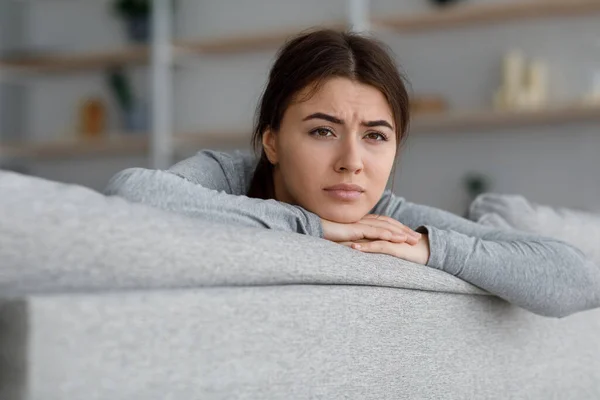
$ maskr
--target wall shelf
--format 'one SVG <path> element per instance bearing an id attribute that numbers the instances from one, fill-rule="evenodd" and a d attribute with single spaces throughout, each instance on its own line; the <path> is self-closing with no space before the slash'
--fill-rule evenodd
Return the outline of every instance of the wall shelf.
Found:
<path id="1" fill-rule="evenodd" d="M 386 27 L 407 33 L 540 18 L 561 18 L 573 16 L 586 16 L 600 12 L 600 0 L 513 0 L 509 3 L 473 4 L 459 5 L 442 10 L 410 15 L 371 17 L 374 27 Z M 423 115 L 414 117 L 411 127 L 412 132 L 490 131 L 489 130 L 553 124 L 600 121 L 600 107 L 570 107 L 558 109 L 526 112 L 503 111 L 486 111 Z M 150 62 L 150 49 L 147 45 L 127 47 L 110 51 L 71 54 L 65 53 L 47 54 L 18 59 L 0 59 L 0 72 L 8 75 L 56 73 L 102 69 L 114 66 L 146 64 Z M 88 140 L 56 141 L 44 143 L 0 143 L 0 152 L 2 156 L 37 159 L 61 159 L 65 158 L 148 154 L 150 147 L 150 135 L 119 135 L 103 140 Z M 193 54 L 223 54 L 276 48 L 291 36 L 301 32 L 303 28 L 289 29 L 270 32 L 199 40 L 178 40 L 173 43 L 173 53 L 175 58 Z M 174 146 L 176 150 L 197 149 L 224 145 L 248 147 L 251 132 L 244 134 L 232 132 L 179 133 L 174 135 Z M 343 21 L 334 21 L 323 25 L 342 31 L 348 25 Z"/>
<path id="2" fill-rule="evenodd" d="M 246 52 L 267 49 L 275 49 L 282 44 L 289 38 L 311 27 L 299 27 L 290 29 L 254 34 L 234 36 L 204 40 L 184 40 L 175 42 L 176 49 L 179 50 L 208 54 L 219 54 L 239 52 Z M 337 30 L 343 30 L 347 28 L 347 24 L 343 22 L 330 22 L 319 26 L 326 27 Z"/>
<path id="3" fill-rule="evenodd" d="M 22 159 L 43 161 L 82 158 L 124 156 L 144 156 L 149 154 L 150 146 L 149 134 L 143 133 L 113 134 L 106 138 L 90 139 L 64 139 L 52 141 L 10 142 L 0 143 L 0 153 L 3 159 L 14 160 Z M 174 135 L 175 146 L 176 152 L 183 152 L 187 150 L 195 151 L 204 148 L 218 147 L 223 145 L 245 147 L 250 143 L 250 130 L 244 134 L 231 131 L 213 132 L 198 132 L 178 133 Z"/>
<path id="4" fill-rule="evenodd" d="M 594 107 L 590 106 L 586 107 L 580 106 L 532 111 L 483 111 L 441 114 L 421 115 L 416 116 L 411 124 L 410 130 L 415 133 L 428 132 L 433 133 L 437 132 L 441 133 L 461 131 L 488 131 L 511 128 L 518 128 L 530 126 L 593 122 L 600 122 L 600 106 Z"/>
<path id="5" fill-rule="evenodd" d="M 114 135 L 105 139 L 84 139 L 60 140 L 44 142 L 4 143 L 0 143 L 0 152 L 3 158 L 14 159 L 23 159 L 46 160 L 75 158 L 88 157 L 104 157 L 128 155 L 142 155 L 147 154 L 149 147 L 149 140 L 147 135 L 133 133 L 129 135 Z"/>
<path id="6" fill-rule="evenodd" d="M 114 66 L 131 65 L 140 65 L 149 63 L 150 51 L 149 46 L 140 45 L 108 51 L 85 53 L 60 53 L 9 59 L 0 59 L 0 69 L 11 74 L 30 74 L 59 73 L 109 68 Z M 264 49 L 274 49 L 284 43 L 286 39 L 297 34 L 306 28 L 299 28 L 211 39 L 199 40 L 178 40 L 173 43 L 173 50 L 175 58 L 190 53 L 211 54 L 221 54 L 247 52 Z M 340 21 L 323 25 L 333 29 L 342 30 L 347 26 Z"/>
<path id="7" fill-rule="evenodd" d="M 372 21 L 374 25 L 393 29 L 404 33 L 452 28 L 459 28 L 471 25 L 478 25 L 508 22 L 519 20 L 547 18 L 559 18 L 577 16 L 584 16 L 600 12 L 600 0 L 513 0 L 508 3 L 499 3 L 449 6 L 445 9 L 437 11 L 416 14 L 385 17 L 373 17 Z"/>
<path id="8" fill-rule="evenodd" d="M 476 131 L 480 132 L 540 125 L 549 125 L 573 123 L 600 122 L 600 106 L 590 107 L 570 107 L 551 110 L 529 111 L 479 111 L 458 113 L 417 115 L 411 124 L 411 133 L 432 133 L 469 132 Z M 105 157 L 129 155 L 145 156 L 149 151 L 149 142 L 148 135 L 135 133 L 126 135 L 114 135 L 106 139 L 93 139 L 65 140 L 49 142 L 11 143 L 0 144 L 0 153 L 7 158 L 22 158 L 40 160 L 46 160 L 91 157 Z M 177 152 L 190 151 L 197 151 L 204 148 L 227 147 L 248 148 L 250 144 L 251 129 L 246 132 L 238 131 L 189 132 L 175 134 L 175 147 Z"/>
<path id="9" fill-rule="evenodd" d="M 27 74 L 55 73 L 108 68 L 114 66 L 144 64 L 148 62 L 149 58 L 149 50 L 147 46 L 133 46 L 133 47 L 101 52 L 87 53 L 63 54 L 58 54 L 34 56 L 24 58 L 6 59 L 0 59 L 0 70 L 4 70 L 10 73 Z"/>
<path id="10" fill-rule="evenodd" d="M 514 0 L 508 3 L 464 5 L 451 6 L 446 9 L 410 15 L 371 17 L 374 26 L 389 28 L 402 32 L 415 32 L 505 22 L 516 20 L 556 17 L 583 16 L 596 13 L 600 14 L 600 0 Z M 119 65 L 136 65 L 149 63 L 149 46 L 133 46 L 111 51 L 86 53 L 42 55 L 18 59 L 0 59 L 0 70 L 18 73 L 53 73 L 83 70 L 101 69 Z M 173 43 L 175 56 L 189 53 L 220 54 L 277 48 L 288 38 L 307 28 L 298 27 L 283 30 L 203 40 L 178 40 Z M 347 23 L 340 21 L 334 21 L 320 25 L 339 30 L 347 29 Z"/>

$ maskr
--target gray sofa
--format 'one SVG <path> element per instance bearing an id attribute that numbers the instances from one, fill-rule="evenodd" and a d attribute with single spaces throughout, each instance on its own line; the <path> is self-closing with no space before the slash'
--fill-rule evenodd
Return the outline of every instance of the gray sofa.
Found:
<path id="1" fill-rule="evenodd" d="M 444 272 L 383 255 L 364 254 L 327 241 L 296 234 L 211 224 L 111 198 L 87 189 L 0 171 L 0 400 L 193 399 L 600 399 L 600 308 L 561 318 L 545 318 L 510 304 Z"/>

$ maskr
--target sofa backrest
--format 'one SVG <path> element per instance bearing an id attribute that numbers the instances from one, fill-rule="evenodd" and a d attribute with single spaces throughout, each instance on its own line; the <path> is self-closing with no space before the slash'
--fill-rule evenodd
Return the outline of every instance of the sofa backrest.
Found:
<path id="1" fill-rule="evenodd" d="M 130 202 L 118 197 L 108 197 L 87 188 L 59 183 L 0 170 L 0 285 L 0 296 L 18 297 L 33 293 L 50 293 L 104 291 L 150 288 L 184 288 L 205 286 L 299 284 L 332 284 L 375 285 L 466 294 L 487 295 L 484 291 L 444 272 L 384 255 L 367 254 L 324 240 L 294 233 L 221 225 L 178 215 Z"/>

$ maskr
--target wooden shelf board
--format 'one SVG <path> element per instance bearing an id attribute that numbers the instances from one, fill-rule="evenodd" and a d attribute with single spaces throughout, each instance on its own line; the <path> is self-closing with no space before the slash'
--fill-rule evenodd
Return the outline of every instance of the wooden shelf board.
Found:
<path id="1" fill-rule="evenodd" d="M 0 69 L 10 73 L 24 74 L 69 72 L 73 71 L 99 69 L 122 65 L 135 65 L 149 63 L 150 47 L 143 45 L 138 45 L 111 51 L 67 54 L 52 54 L 10 59 L 0 59 Z M 180 40 L 173 43 L 174 57 L 188 53 L 220 54 L 268 49 L 273 49 L 284 43 L 288 39 L 307 28 L 296 28 L 263 33 L 232 36 L 224 38 L 204 40 Z M 333 29 L 343 30 L 347 26 L 343 23 L 336 22 L 324 25 Z"/>
<path id="2" fill-rule="evenodd" d="M 0 144 L 0 157 L 5 158 L 22 158 L 40 160 L 61 159 L 85 157 L 117 156 L 122 155 L 142 155 L 148 152 L 149 146 L 149 141 L 147 136 L 142 134 L 133 133 L 129 135 L 123 135 L 101 139 L 93 139 L 59 140 L 50 142 L 6 143 Z"/>
<path id="3" fill-rule="evenodd" d="M 386 27 L 405 32 L 421 31 L 465 26 L 470 25 L 496 23 L 520 19 L 529 19 L 545 17 L 562 17 L 600 13 L 600 0 L 513 0 L 508 3 L 499 3 L 451 6 L 439 11 L 433 11 L 412 15 L 372 17 L 373 25 Z M 148 46 L 140 45 L 111 51 L 73 54 L 53 54 L 11 59 L 0 59 L 0 69 L 20 73 L 52 73 L 105 68 L 113 66 L 143 64 L 149 61 L 150 51 Z M 280 45 L 287 39 L 304 30 L 304 28 L 295 28 L 256 34 L 239 35 L 223 38 L 204 40 L 179 40 L 174 43 L 175 54 L 188 53 L 221 54 L 274 48 Z M 339 30 L 347 29 L 346 22 L 336 21 L 320 25 Z"/>
<path id="4" fill-rule="evenodd" d="M 8 142 L 0 143 L 0 159 L 21 159 L 42 160 L 65 159 L 88 157 L 104 157 L 148 154 L 150 147 L 149 134 L 139 133 L 113 135 L 109 138 L 61 140 L 42 142 Z M 250 131 L 246 134 L 229 131 L 218 132 L 200 132 L 178 133 L 174 135 L 175 153 L 202 149 L 229 145 L 247 147 L 250 142 Z"/>
<path id="5" fill-rule="evenodd" d="M 589 106 L 533 111 L 485 111 L 426 115 L 422 114 L 415 117 L 410 127 L 411 133 L 441 133 L 461 131 L 485 131 L 541 125 L 550 125 L 571 123 L 600 122 L 600 106 Z M 59 140 L 52 142 L 0 143 L 0 158 L 21 158 L 41 160 L 129 155 L 143 155 L 149 152 L 149 134 L 131 133 L 99 139 Z M 251 129 L 246 132 L 229 130 L 223 131 L 191 132 L 174 134 L 174 143 L 176 152 L 195 151 L 203 148 L 228 147 L 250 148 Z"/>
<path id="6" fill-rule="evenodd" d="M 433 11 L 412 15 L 372 17 L 373 25 L 390 28 L 404 32 L 412 32 L 465 26 L 470 25 L 496 23 L 520 19 L 529 19 L 545 17 L 562 17 L 600 13 L 600 0 L 527 0 L 519 1 L 513 0 L 509 3 L 470 5 L 455 5 L 439 11 Z M 105 68 L 113 66 L 143 64 L 149 61 L 150 51 L 148 46 L 140 45 L 111 51 L 85 53 L 44 55 L 12 59 L 0 59 L 0 69 L 20 73 L 52 73 Z M 175 55 L 188 53 L 221 54 L 275 48 L 306 28 L 293 28 L 265 33 L 230 36 L 232 37 L 203 40 L 181 40 L 174 42 Z M 339 30 L 347 29 L 346 22 L 336 21 L 320 25 Z"/>
<path id="7" fill-rule="evenodd" d="M 495 3 L 475 5 L 463 4 L 448 7 L 442 10 L 409 15 L 385 17 L 373 17 L 372 21 L 374 25 L 390 28 L 403 32 L 412 32 L 461 27 L 469 25 L 497 23 L 523 19 L 531 19 L 552 17 L 581 16 L 600 12 L 600 0 L 512 0 L 508 3 Z"/>
<path id="8" fill-rule="evenodd" d="M 488 131 L 497 129 L 516 128 L 539 125 L 561 124 L 587 122 L 600 122 L 600 107 L 571 107 L 533 111 L 487 111 L 439 114 L 423 114 L 415 116 L 410 128 L 411 132 L 443 132 L 470 131 Z"/>
<path id="9" fill-rule="evenodd" d="M 239 52 L 244 52 L 268 49 L 275 49 L 282 44 L 288 39 L 308 29 L 299 27 L 295 28 L 255 34 L 239 35 L 222 38 L 203 40 L 182 40 L 174 43 L 176 50 L 196 53 L 213 54 L 221 54 Z M 338 30 L 344 30 L 348 26 L 343 22 L 331 22 L 320 26 Z"/>
<path id="10" fill-rule="evenodd" d="M 12 59 L 0 59 L 0 69 L 4 69 L 9 72 L 24 73 L 52 73 L 105 68 L 113 66 L 142 64 L 148 62 L 149 56 L 149 50 L 147 46 L 134 46 L 136 47 L 127 48 L 111 51 L 88 53 L 62 54 L 44 55 Z"/>

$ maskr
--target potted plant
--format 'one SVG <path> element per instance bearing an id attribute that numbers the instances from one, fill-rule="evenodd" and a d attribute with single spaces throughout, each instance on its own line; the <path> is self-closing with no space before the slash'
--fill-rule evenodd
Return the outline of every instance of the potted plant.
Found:
<path id="1" fill-rule="evenodd" d="M 148 129 L 149 117 L 146 103 L 134 95 L 131 83 L 125 71 L 120 67 L 116 67 L 108 70 L 108 82 L 114 96 L 119 106 L 124 129 L 128 133 L 145 133 Z"/>
<path id="2" fill-rule="evenodd" d="M 125 20 L 128 36 L 132 41 L 139 42 L 148 42 L 150 35 L 150 17 L 152 10 L 152 0 L 114 0 L 113 7 L 114 12 Z"/>
<path id="3" fill-rule="evenodd" d="M 454 3 L 456 3 L 460 1 L 461 0 L 429 0 L 433 3 L 438 6 L 448 6 Z"/>
<path id="4" fill-rule="evenodd" d="M 468 196 L 467 209 L 464 214 L 464 217 L 467 218 L 470 204 L 474 201 L 476 197 L 483 193 L 489 192 L 492 187 L 492 182 L 491 178 L 482 173 L 474 172 L 469 172 L 463 177 L 462 182 L 467 195 Z"/>

